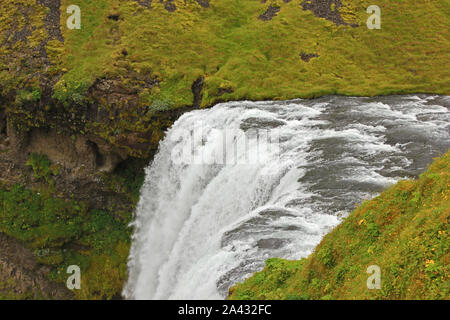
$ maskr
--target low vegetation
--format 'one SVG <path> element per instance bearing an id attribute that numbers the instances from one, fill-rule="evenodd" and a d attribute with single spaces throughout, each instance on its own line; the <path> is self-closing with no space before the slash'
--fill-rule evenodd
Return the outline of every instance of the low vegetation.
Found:
<path id="1" fill-rule="evenodd" d="M 18 240 L 34 252 L 35 257 L 39 263 L 50 267 L 49 279 L 64 284 L 68 276 L 66 272 L 69 265 L 77 265 L 81 267 L 82 279 L 81 290 L 73 290 L 77 299 L 110 299 L 120 297 L 123 284 L 127 277 L 126 265 L 129 249 L 132 229 L 127 226 L 131 220 L 131 211 L 90 208 L 85 202 L 55 196 L 54 178 L 59 172 L 44 155 L 31 154 L 27 163 L 32 167 L 34 176 L 42 181 L 36 190 L 30 190 L 18 184 L 11 187 L 0 186 L 0 231 L 8 236 Z M 128 195 L 130 203 L 136 203 L 143 175 L 136 172 L 131 165 L 124 168 L 118 168 L 117 172 L 107 179 L 118 193 Z M 13 283 L 0 283 L 0 298 L 24 298 L 13 295 Z M 40 298 L 35 296 L 25 296 L 25 298 Z"/>
<path id="2" fill-rule="evenodd" d="M 126 278 L 126 263 L 130 242 L 130 230 L 127 226 L 128 219 L 115 218 L 110 212 L 98 210 L 86 210 L 82 203 L 55 198 L 50 195 L 36 193 L 17 185 L 8 191 L 0 189 L 0 231 L 23 242 L 27 247 L 33 249 L 39 262 L 53 268 L 49 279 L 64 283 L 68 277 L 66 270 L 69 265 L 79 265 L 82 273 L 82 283 L 80 291 L 76 290 L 74 292 L 78 298 L 110 299 L 120 294 L 123 283 Z"/>

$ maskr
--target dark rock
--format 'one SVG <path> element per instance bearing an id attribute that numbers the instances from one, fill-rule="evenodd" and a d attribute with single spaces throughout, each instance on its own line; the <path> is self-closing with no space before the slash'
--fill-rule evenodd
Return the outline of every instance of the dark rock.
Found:
<path id="1" fill-rule="evenodd" d="M 195 0 L 196 2 L 204 8 L 208 8 L 210 6 L 209 1 L 210 0 Z"/>
<path id="2" fill-rule="evenodd" d="M 269 238 L 265 239 L 261 239 L 258 241 L 257 242 L 257 247 L 261 249 L 278 249 L 282 247 L 282 246 L 288 241 L 284 239 L 272 238 Z"/>
<path id="3" fill-rule="evenodd" d="M 275 17 L 280 10 L 280 7 L 269 5 L 269 6 L 265 12 L 258 17 L 258 19 L 265 21 L 268 21 Z"/>
<path id="4" fill-rule="evenodd" d="M 301 52 L 300 55 L 301 59 L 306 62 L 307 62 L 311 61 L 309 60 L 313 58 L 319 57 L 319 55 L 314 53 L 307 53 Z"/>
<path id="5" fill-rule="evenodd" d="M 175 0 L 169 0 L 163 1 L 165 0 L 159 0 L 161 1 L 159 2 L 164 4 L 164 8 L 168 11 L 170 12 L 174 12 L 176 9 L 176 5 L 172 2 Z"/>
<path id="6" fill-rule="evenodd" d="M 116 21 L 118 21 L 120 16 L 117 14 L 110 14 L 108 17 L 108 19 Z"/>
<path id="7" fill-rule="evenodd" d="M 312 13 L 318 17 L 326 19 L 333 22 L 337 25 L 348 25 L 342 18 L 339 12 L 339 8 L 343 6 L 341 0 L 307 0 L 300 3 L 304 10 L 308 10 L 312 11 Z M 332 9 L 332 5 L 335 7 Z"/>
<path id="8" fill-rule="evenodd" d="M 200 77 L 196 79 L 192 85 L 191 89 L 193 93 L 194 97 L 193 106 L 194 108 L 198 108 L 200 107 L 203 96 L 202 91 L 204 83 L 204 78 L 202 77 Z"/>
<path id="9" fill-rule="evenodd" d="M 38 263 L 32 251 L 22 246 L 18 241 L 8 237 L 0 232 L 0 284 L 6 283 L 7 287 L 11 281 L 14 285 L 6 289 L 11 293 L 17 296 L 27 296 L 36 299 L 74 299 L 73 293 L 66 288 L 63 284 L 58 284 L 48 280 L 49 268 Z"/>
<path id="10" fill-rule="evenodd" d="M 140 5 L 143 7 L 144 7 L 150 10 L 151 8 L 151 0 L 133 0 L 135 1 Z"/>

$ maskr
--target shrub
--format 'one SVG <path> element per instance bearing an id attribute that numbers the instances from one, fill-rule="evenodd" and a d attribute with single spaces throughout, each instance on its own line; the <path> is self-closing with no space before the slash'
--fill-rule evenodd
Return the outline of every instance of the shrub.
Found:
<path id="1" fill-rule="evenodd" d="M 59 166 L 52 166 L 51 162 L 46 155 L 40 154 L 32 153 L 26 163 L 27 166 L 31 166 L 33 170 L 34 176 L 39 179 L 43 179 L 49 184 L 53 182 L 51 177 L 59 174 Z"/>

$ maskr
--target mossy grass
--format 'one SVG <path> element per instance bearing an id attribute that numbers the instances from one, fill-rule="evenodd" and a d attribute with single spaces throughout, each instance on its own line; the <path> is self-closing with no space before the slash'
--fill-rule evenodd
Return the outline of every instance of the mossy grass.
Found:
<path id="1" fill-rule="evenodd" d="M 447 1 L 395 1 L 381 0 L 376 3 L 382 11 L 382 25 L 380 30 L 368 30 L 366 8 L 373 4 L 370 0 L 343 0 L 339 11 L 347 25 L 337 25 L 302 8 L 300 1 L 262 3 L 258 0 L 211 1 L 209 8 L 202 8 L 196 1 L 175 0 L 176 10 L 169 13 L 159 1 L 152 1 L 150 10 L 136 1 L 102 0 L 82 0 L 76 1 L 82 12 L 81 29 L 70 30 L 66 26 L 67 15 L 64 10 L 73 2 L 61 0 L 60 22 L 64 43 L 53 39 L 45 44 L 51 64 L 50 72 L 63 74 L 54 86 L 53 98 L 70 103 L 81 103 L 95 80 L 102 78 L 119 78 L 126 86 L 137 87 L 142 105 L 164 100 L 170 109 L 190 105 L 193 100 L 191 85 L 200 76 L 206 77 L 202 106 L 210 105 L 217 101 L 245 99 L 285 99 L 303 97 L 307 98 L 327 94 L 358 95 L 375 95 L 412 92 L 449 93 L 450 79 L 448 68 L 442 68 L 447 64 L 449 43 L 448 33 L 449 13 Z M 42 21 L 47 8 L 36 5 L 32 0 L 20 0 L 21 4 L 35 9 L 30 21 L 36 21 L 37 28 L 32 30 L 27 45 L 17 42 L 16 47 L 38 45 L 48 34 Z M 149 90 L 132 81 L 128 76 L 132 72 L 158 79 L 160 85 Z M 279 7 L 280 11 L 270 21 L 263 21 L 257 17 L 265 11 L 269 4 Z M 3 86 L 7 89 L 17 75 L 4 67 L 0 72 Z M 17 6 L 10 4 L 2 8 L 24 25 L 26 21 Z M 319 55 L 306 63 L 300 57 L 301 51 Z M 9 18 L 2 15 L 0 24 L 6 26 L 0 35 L 7 35 Z M 4 55 L 0 60 L 6 67 L 8 48 L 2 48 Z M 20 72 L 26 75 L 33 70 L 22 67 Z M 29 74 L 30 80 L 37 75 Z"/>
<path id="2" fill-rule="evenodd" d="M 206 87 L 202 105 L 210 105 L 218 99 L 225 100 L 250 99 L 254 100 L 311 97 L 326 94 L 365 95 L 389 94 L 393 92 L 425 92 L 448 93 L 450 77 L 448 71 L 441 67 L 448 59 L 444 48 L 449 48 L 448 31 L 449 14 L 445 9 L 445 1 L 422 2 L 404 1 L 394 2 L 381 0 L 377 4 L 382 10 L 382 30 L 368 30 L 365 24 L 368 15 L 365 10 L 372 2 L 359 0 L 345 1 L 340 10 L 344 19 L 360 26 L 355 28 L 348 25 L 337 26 L 333 22 L 314 16 L 312 12 L 303 10 L 298 1 L 276 4 L 282 9 L 271 21 L 262 21 L 256 17 L 268 7 L 259 0 L 241 1 L 212 1 L 209 9 L 202 8 L 194 1 L 175 1 L 178 10 L 168 13 L 161 4 L 153 3 L 150 11 L 131 1 L 80 1 L 85 23 L 80 31 L 65 30 L 65 54 L 60 56 L 60 63 L 69 70 L 56 86 L 56 94 L 61 93 L 61 83 L 68 83 L 67 92 L 88 87 L 96 77 L 122 75 L 130 68 L 139 72 L 148 72 L 161 79 L 161 87 L 151 94 L 154 101 L 161 95 L 170 99 L 173 107 L 188 105 L 192 102 L 191 83 L 200 76 L 205 76 Z M 302 51 L 315 53 L 320 56 L 306 63 L 299 56 Z M 106 18 L 111 12 L 119 16 L 118 22 Z M 219 91 L 223 86 L 233 88 L 233 92 Z M 121 53 L 126 49 L 127 57 Z"/>
<path id="3" fill-rule="evenodd" d="M 85 202 L 56 196 L 54 177 L 59 174 L 59 168 L 53 165 L 44 154 L 31 154 L 27 163 L 33 170 L 33 175 L 40 183 L 34 191 L 18 184 L 11 187 L 0 186 L 0 232 L 20 241 L 26 247 L 32 250 L 38 262 L 50 267 L 49 280 L 64 283 L 69 275 L 66 272 L 68 265 L 78 265 L 81 269 L 82 277 L 81 290 L 74 290 L 75 297 L 79 299 L 110 299 L 119 297 L 127 274 L 126 264 L 129 250 L 132 229 L 128 226 L 132 218 L 133 204 L 137 203 L 140 187 L 143 181 L 143 159 L 129 159 L 113 173 L 103 177 L 117 193 L 125 196 L 130 206 L 126 208 L 115 208 L 93 209 Z M 40 298 L 33 293 L 27 291 L 23 297 L 14 295 L 14 283 L 0 283 L 0 299 Z"/>
<path id="4" fill-rule="evenodd" d="M 64 284 L 68 277 L 66 270 L 69 265 L 76 265 L 80 266 L 82 274 L 81 290 L 74 290 L 76 297 L 82 299 L 110 299 L 120 295 L 121 289 L 126 278 L 126 262 L 130 243 L 131 231 L 127 226 L 131 219 L 131 215 L 121 216 L 114 215 L 110 212 L 102 210 L 88 210 L 85 204 L 76 201 L 60 199 L 45 193 L 37 193 L 15 184 L 10 190 L 0 189 L 0 232 L 19 240 L 34 251 L 37 260 L 41 263 L 51 267 L 50 279 Z"/>

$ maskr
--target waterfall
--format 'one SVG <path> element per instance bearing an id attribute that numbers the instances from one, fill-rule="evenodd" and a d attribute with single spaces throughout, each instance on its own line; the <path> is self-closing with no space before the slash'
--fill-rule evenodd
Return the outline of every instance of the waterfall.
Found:
<path id="1" fill-rule="evenodd" d="M 325 234 L 334 227 L 362 200 L 371 198 L 388 186 L 403 178 L 411 178 L 424 170 L 434 157 L 450 148 L 450 98 L 440 96 L 410 95 L 373 98 L 327 97 L 314 100 L 297 100 L 277 102 L 233 102 L 219 104 L 210 109 L 192 111 L 181 116 L 167 132 L 152 163 L 146 170 L 146 177 L 132 225 L 135 229 L 129 260 L 129 279 L 122 294 L 128 299 L 224 299 L 229 287 L 263 267 L 266 259 L 272 257 L 299 259 L 309 255 Z"/>

